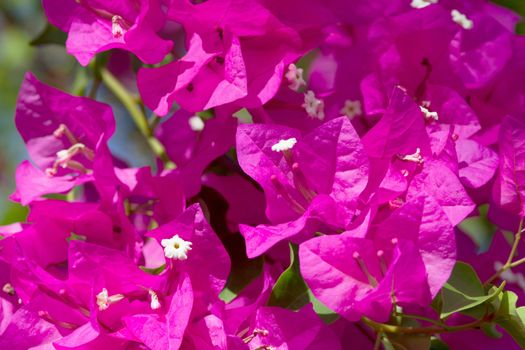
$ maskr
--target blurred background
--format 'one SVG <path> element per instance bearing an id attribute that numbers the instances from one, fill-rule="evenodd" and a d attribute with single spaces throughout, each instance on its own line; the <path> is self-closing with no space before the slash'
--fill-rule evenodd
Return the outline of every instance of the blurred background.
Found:
<path id="1" fill-rule="evenodd" d="M 18 90 L 26 71 L 32 71 L 38 79 L 50 85 L 69 92 L 75 91 L 76 85 L 90 83 L 89 69 L 81 67 L 72 57 L 67 54 L 63 45 L 59 44 L 65 41 L 66 35 L 48 27 L 40 0 L 0 0 L 0 226 L 23 220 L 27 210 L 7 199 L 14 189 L 14 174 L 18 163 L 27 157 L 24 145 L 16 130 L 14 123 L 14 115 Z M 110 146 L 116 156 L 135 166 L 143 166 L 151 163 L 151 159 L 142 136 L 138 133 L 126 113 L 107 91 L 102 86 L 98 94 L 98 100 L 110 103 L 113 107 L 118 126 L 117 133 L 113 138 Z"/>
<path id="2" fill-rule="evenodd" d="M 67 55 L 64 48 L 58 45 L 33 46 L 28 43 L 38 37 L 47 24 L 39 0 L 0 0 L 0 6 L 0 167 L 0 224 L 10 223 L 24 217 L 25 210 L 7 200 L 14 187 L 14 172 L 17 164 L 26 157 L 24 145 L 15 128 L 13 118 L 17 95 L 20 84 L 26 71 L 31 70 L 38 76 L 58 87 L 65 87 L 69 80 L 69 75 L 74 68 L 75 64 L 74 60 Z"/>
<path id="3" fill-rule="evenodd" d="M 79 80 L 89 79 L 85 69 L 81 69 L 74 59 L 66 54 L 64 47 L 53 43 L 65 42 L 65 35 L 49 29 L 39 0 L 0 0 L 0 225 L 16 222 L 24 219 L 27 210 L 7 200 L 14 188 L 14 173 L 17 164 L 27 156 L 21 139 L 16 132 L 13 120 L 18 90 L 25 72 L 31 70 L 41 81 L 66 91 L 73 91 Z M 110 145 L 115 155 L 134 166 L 150 165 L 151 160 L 142 137 L 138 134 L 124 111 L 112 100 L 112 96 L 102 89 L 98 95 L 98 99 L 112 104 L 117 121 L 117 132 Z M 508 7 L 525 16 L 525 0 L 495 0 L 495 2 Z M 518 26 L 518 32 L 525 33 L 525 21 Z"/>

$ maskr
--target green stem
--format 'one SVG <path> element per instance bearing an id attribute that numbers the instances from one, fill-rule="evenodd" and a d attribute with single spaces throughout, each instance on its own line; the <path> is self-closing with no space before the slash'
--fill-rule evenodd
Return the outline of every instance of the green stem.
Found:
<path id="1" fill-rule="evenodd" d="M 101 80 L 97 77 L 95 77 L 92 83 L 92 85 L 88 95 L 89 98 L 95 99 L 97 94 L 98 89 L 101 83 Z"/>
<path id="2" fill-rule="evenodd" d="M 152 128 L 151 129 L 146 116 L 141 109 L 139 104 L 136 100 L 123 85 L 119 82 L 117 78 L 109 72 L 106 68 L 102 67 L 100 70 L 101 79 L 111 92 L 117 97 L 128 112 L 141 134 L 145 137 L 148 144 L 154 154 L 162 160 L 166 168 L 174 169 L 176 166 L 170 159 L 163 145 L 154 137 Z"/>
<path id="3" fill-rule="evenodd" d="M 525 263 L 525 258 L 523 258 L 518 260 L 517 260 L 510 264 L 510 268 L 512 268 L 520 265 L 524 263 Z"/>
<path id="4" fill-rule="evenodd" d="M 149 119 L 149 126 L 152 131 L 154 131 L 159 124 L 161 120 L 161 118 L 155 114 L 152 114 Z"/>
<path id="5" fill-rule="evenodd" d="M 75 78 L 72 85 L 72 93 L 77 96 L 83 96 L 85 92 L 86 87 L 88 83 L 88 79 L 86 75 L 86 73 L 84 69 L 77 68 L 77 73 L 75 74 Z"/>
<path id="6" fill-rule="evenodd" d="M 133 97 L 127 90 L 118 80 L 118 79 L 105 68 L 100 68 L 100 74 L 102 79 L 104 83 L 108 88 L 120 101 L 129 113 L 131 117 L 135 123 L 140 132 L 145 136 L 150 137 L 150 130 L 145 117 L 140 108 L 136 103 Z"/>
<path id="7" fill-rule="evenodd" d="M 363 317 L 362 321 L 379 333 L 402 334 L 423 334 L 432 335 L 445 333 L 462 331 L 476 328 L 480 326 L 486 322 L 485 318 L 469 323 L 457 326 L 450 326 L 442 325 L 444 326 L 421 327 L 412 327 L 398 326 L 376 322 L 365 317 Z"/>
<path id="8" fill-rule="evenodd" d="M 517 261 L 513 262 L 515 256 L 520 242 L 523 229 L 524 218 L 522 217 L 519 224 L 519 227 L 514 237 L 514 241 L 506 263 L 502 266 L 500 270 L 498 271 L 492 276 L 484 283 L 485 287 L 487 285 L 499 277 L 503 273 L 507 270 L 522 263 L 525 259 L 521 259 Z"/>
<path id="9" fill-rule="evenodd" d="M 396 313 L 396 316 L 399 316 L 403 318 L 407 318 L 417 320 L 424 321 L 440 327 L 447 328 L 448 328 L 448 326 L 442 322 L 426 317 L 418 315 L 407 314 L 403 313 Z"/>
<path id="10" fill-rule="evenodd" d="M 514 238 L 514 242 L 510 252 L 509 256 L 505 265 L 506 265 L 510 266 L 517 252 L 518 246 L 521 240 L 521 236 L 523 227 L 523 218 L 521 218 L 519 225 L 518 231 L 516 233 Z"/>

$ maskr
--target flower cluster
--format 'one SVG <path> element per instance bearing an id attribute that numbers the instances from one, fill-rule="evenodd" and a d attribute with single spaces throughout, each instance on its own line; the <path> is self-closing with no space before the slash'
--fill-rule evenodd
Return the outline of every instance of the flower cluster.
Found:
<path id="1" fill-rule="evenodd" d="M 1 302 L 0 349 L 230 349 L 237 350 L 356 349 L 513 349 L 524 345 L 525 311 L 515 306 L 517 298 L 525 298 L 520 242 L 525 211 L 525 38 L 513 33 L 519 16 L 484 0 L 285 0 L 117 0 L 42 0 L 49 22 L 67 34 L 66 51 L 94 73 L 90 96 L 75 96 L 48 86 L 28 72 L 21 87 L 14 121 L 31 158 L 18 166 L 12 200 L 29 207 L 28 220 L 0 228 Z M 101 83 L 124 104 L 150 146 L 158 166 L 133 168 L 113 155 L 108 144 L 116 129 L 112 107 L 95 99 Z M 132 77 L 132 86 L 118 77 Z"/>

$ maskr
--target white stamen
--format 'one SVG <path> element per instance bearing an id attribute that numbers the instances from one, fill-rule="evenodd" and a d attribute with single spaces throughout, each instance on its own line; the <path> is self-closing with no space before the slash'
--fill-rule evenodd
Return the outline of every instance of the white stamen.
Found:
<path id="1" fill-rule="evenodd" d="M 347 116 L 351 121 L 355 116 L 359 116 L 362 115 L 362 109 L 361 102 L 358 100 L 346 100 L 344 106 L 340 111 L 341 114 Z"/>
<path id="2" fill-rule="evenodd" d="M 463 27 L 465 30 L 469 30 L 473 28 L 473 21 L 471 20 L 464 14 L 455 9 L 454 8 L 451 12 L 452 20 L 456 23 Z"/>
<path id="3" fill-rule="evenodd" d="M 114 38 L 118 38 L 122 37 L 125 33 L 125 29 L 123 27 L 124 22 L 122 17 L 115 14 L 112 18 L 112 34 Z"/>
<path id="4" fill-rule="evenodd" d="M 309 117 L 316 118 L 323 121 L 325 116 L 324 111 L 324 101 L 316 98 L 316 97 L 313 91 L 309 90 L 308 92 L 304 94 L 304 102 L 302 106 L 306 111 Z"/>
<path id="5" fill-rule="evenodd" d="M 161 306 L 160 302 L 159 302 L 157 294 L 152 290 L 149 290 L 149 294 L 151 299 L 150 306 L 152 310 L 156 310 L 160 308 Z"/>
<path id="6" fill-rule="evenodd" d="M 303 86 L 306 86 L 306 82 L 303 77 L 303 69 L 301 68 L 297 68 L 295 64 L 291 63 L 288 68 L 288 70 L 285 76 L 289 83 L 289 88 L 295 91 L 299 91 Z"/>
<path id="7" fill-rule="evenodd" d="M 103 311 L 109 308 L 110 305 L 124 299 L 124 296 L 121 294 L 116 294 L 111 296 L 110 297 L 106 288 L 103 288 L 101 292 L 96 295 L 96 303 L 100 311 Z"/>
<path id="8" fill-rule="evenodd" d="M 420 153 L 421 152 L 420 148 L 417 148 L 415 153 L 407 155 L 398 155 L 399 158 L 404 161 L 414 162 L 420 164 L 421 164 L 425 161 L 424 160 Z"/>
<path id="9" fill-rule="evenodd" d="M 439 118 L 438 113 L 429 111 L 429 109 L 423 106 L 420 106 L 420 109 L 424 115 L 426 120 L 433 120 L 437 121 Z"/>
<path id="10" fill-rule="evenodd" d="M 271 147 L 272 151 L 279 152 L 287 151 L 292 149 L 297 142 L 297 138 L 291 138 L 284 140 L 280 140 L 279 142 L 275 144 Z"/>
<path id="11" fill-rule="evenodd" d="M 14 287 L 9 283 L 7 283 L 3 286 L 2 291 L 5 293 L 10 295 L 14 295 L 15 293 Z"/>
<path id="12" fill-rule="evenodd" d="M 438 3 L 438 0 L 412 0 L 411 5 L 412 8 L 421 9 L 426 7 L 432 4 L 434 4 Z"/>
<path id="13" fill-rule="evenodd" d="M 269 335 L 269 331 L 264 329 L 255 328 L 251 334 L 247 336 L 242 339 L 245 344 L 249 343 L 257 336 L 265 337 Z M 256 349 L 265 350 L 272 350 L 276 349 L 270 346 L 264 345 L 259 347 Z M 241 332 L 243 334 L 242 336 L 239 334 L 241 337 L 245 335 L 248 331 L 248 327 L 245 331 Z"/>
<path id="14" fill-rule="evenodd" d="M 164 252 L 166 257 L 170 259 L 182 260 L 186 260 L 188 258 L 187 254 L 192 248 L 192 242 L 186 241 L 177 234 L 172 237 L 173 238 L 167 239 L 162 239 L 161 244 L 164 248 Z"/>
<path id="15" fill-rule="evenodd" d="M 56 153 L 56 159 L 52 167 L 45 169 L 45 173 L 49 176 L 53 176 L 57 174 L 57 171 L 59 167 L 66 169 L 67 168 L 78 171 L 83 173 L 87 173 L 88 171 L 82 164 L 72 159 L 78 154 L 82 154 L 89 160 L 93 160 L 94 154 L 92 150 L 88 148 L 82 143 L 76 143 L 69 148 L 65 150 L 61 150 Z"/>
<path id="16" fill-rule="evenodd" d="M 69 159 L 71 159 L 71 155 L 70 157 L 71 152 L 68 150 L 61 150 L 56 153 L 56 161 L 62 168 L 66 168 L 66 164 Z"/>
<path id="17" fill-rule="evenodd" d="M 204 122 L 199 116 L 195 115 L 188 119 L 188 123 L 190 127 L 193 131 L 199 132 L 203 130 L 205 126 L 205 124 Z"/>
<path id="18" fill-rule="evenodd" d="M 253 332 L 254 334 L 259 335 L 265 337 L 269 335 L 269 331 L 265 329 L 263 329 L 255 328 Z"/>

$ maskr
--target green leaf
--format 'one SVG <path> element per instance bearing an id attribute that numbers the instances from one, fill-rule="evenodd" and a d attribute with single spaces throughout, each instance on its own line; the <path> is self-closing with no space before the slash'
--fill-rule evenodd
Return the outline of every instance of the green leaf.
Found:
<path id="1" fill-rule="evenodd" d="M 498 339 L 502 337 L 502 335 L 498 330 L 495 323 L 486 323 L 481 326 L 481 328 L 485 335 L 491 338 Z"/>
<path id="2" fill-rule="evenodd" d="M 455 313 L 464 311 L 475 308 L 475 307 L 491 300 L 501 293 L 504 283 L 498 288 L 492 290 L 487 294 L 482 284 L 473 268 L 468 264 L 461 262 L 457 262 L 449 279 L 442 289 L 443 305 L 441 313 L 441 318 L 445 318 Z"/>
<path id="3" fill-rule="evenodd" d="M 268 304 L 270 306 L 278 306 L 294 310 L 298 310 L 309 302 L 308 287 L 304 281 L 300 273 L 298 255 L 298 246 L 294 244 L 290 244 L 290 265 L 281 275 L 276 282 L 272 291 Z"/>
<path id="4" fill-rule="evenodd" d="M 519 345 L 523 349 L 525 349 L 525 307 L 516 308 L 516 303 L 518 298 L 516 294 L 510 291 L 506 291 L 502 296 L 500 306 L 495 318 L 495 322 L 505 330 Z"/>
<path id="5" fill-rule="evenodd" d="M 433 337 L 431 340 L 430 350 L 450 350 L 450 349 L 446 343 L 445 343 L 441 340 L 437 338 Z"/>
<path id="6" fill-rule="evenodd" d="M 225 288 L 221 292 L 219 296 L 224 302 L 228 303 L 235 299 L 242 290 L 256 277 L 261 273 L 263 266 L 263 258 L 251 259 L 246 258 L 231 260 L 236 262 L 232 264 L 232 268 Z"/>
<path id="7" fill-rule="evenodd" d="M 146 272 L 153 275 L 158 275 L 163 272 L 166 268 L 166 264 L 164 264 L 156 268 L 147 268 L 143 266 L 139 266 L 139 268 L 145 272 Z"/>
<path id="8" fill-rule="evenodd" d="M 441 314 L 443 309 L 443 295 L 442 290 L 440 290 L 432 301 L 431 306 L 438 314 Z"/>
<path id="9" fill-rule="evenodd" d="M 80 241 L 86 241 L 87 237 L 82 235 L 79 235 L 73 232 L 71 232 L 69 237 L 66 238 L 67 242 L 69 242 L 73 240 Z"/>
<path id="10" fill-rule="evenodd" d="M 11 202 L 7 204 L 1 220 L 0 221 L 0 225 L 6 225 L 18 222 L 22 222 L 25 221 L 28 213 L 28 208 L 24 207 L 17 203 Z"/>
<path id="11" fill-rule="evenodd" d="M 489 298 L 484 302 L 472 308 L 465 310 L 461 311 L 462 314 L 470 316 L 476 319 L 482 319 L 485 315 L 489 314 L 493 314 L 499 307 L 499 301 L 497 296 L 501 295 L 504 285 L 505 287 L 506 282 L 503 282 L 499 287 L 491 286 L 486 293 Z"/>
<path id="12" fill-rule="evenodd" d="M 281 275 L 276 282 L 271 294 L 268 305 L 273 306 L 278 306 L 294 310 L 299 309 L 308 303 L 312 303 L 313 308 L 316 313 L 325 323 L 330 324 L 338 319 L 339 315 L 319 301 L 306 284 L 300 273 L 298 254 L 298 246 L 294 244 L 290 244 L 290 265 Z"/>
<path id="13" fill-rule="evenodd" d="M 430 335 L 417 335 L 389 334 L 388 338 L 391 344 L 395 350 L 426 350 L 430 349 L 431 343 L 431 339 Z"/>
<path id="14" fill-rule="evenodd" d="M 487 251 L 490 247 L 492 240 L 497 228 L 489 221 L 487 216 L 488 210 L 488 205 L 483 205 L 478 208 L 480 215 L 476 217 L 470 217 L 462 221 L 458 226 L 462 232 L 466 234 L 474 241 L 478 248 L 478 253 L 482 253 Z"/>
<path id="15" fill-rule="evenodd" d="M 335 312 L 326 306 L 316 298 L 313 294 L 310 289 L 308 289 L 308 293 L 309 299 L 313 306 L 314 310 L 317 314 L 325 323 L 329 324 L 334 322 L 339 319 L 340 316 Z"/>
<path id="16" fill-rule="evenodd" d="M 34 39 L 30 43 L 30 45 L 35 46 L 53 44 L 65 45 L 66 40 L 67 38 L 67 34 L 59 30 L 59 29 L 48 23 L 47 24 L 43 31 Z"/>
<path id="17" fill-rule="evenodd" d="M 249 111 L 245 108 L 242 109 L 238 111 L 239 112 L 234 113 L 234 117 L 236 117 L 239 121 L 241 123 L 249 124 L 253 123 L 253 118 Z"/>

